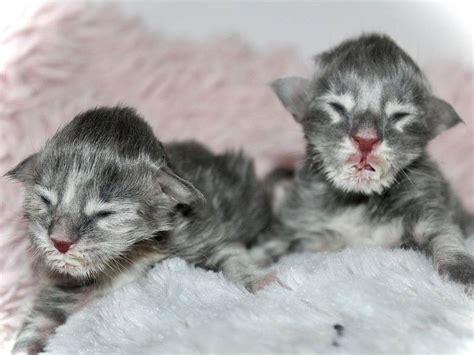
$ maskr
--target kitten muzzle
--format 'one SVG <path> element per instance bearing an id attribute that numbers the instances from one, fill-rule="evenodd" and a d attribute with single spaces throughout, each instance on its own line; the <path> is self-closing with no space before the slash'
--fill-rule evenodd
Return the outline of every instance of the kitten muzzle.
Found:
<path id="1" fill-rule="evenodd" d="M 358 171 L 359 172 L 367 171 L 368 172 L 375 172 L 379 161 L 379 159 L 371 154 L 363 154 L 357 153 L 359 154 L 353 154 L 346 160 L 346 164 L 350 164 L 352 168 Z"/>
<path id="2" fill-rule="evenodd" d="M 368 162 L 366 157 L 364 157 L 360 159 L 360 160 L 357 164 L 352 167 L 354 167 L 359 171 L 367 170 L 368 171 L 374 172 L 377 170 L 369 163 Z"/>

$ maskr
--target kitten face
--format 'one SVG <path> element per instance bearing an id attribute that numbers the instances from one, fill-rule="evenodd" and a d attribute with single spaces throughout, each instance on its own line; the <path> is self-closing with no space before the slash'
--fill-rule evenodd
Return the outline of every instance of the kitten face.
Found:
<path id="1" fill-rule="evenodd" d="M 310 158 L 320 162 L 324 174 L 333 185 L 345 191 L 367 194 L 380 193 L 391 186 L 406 167 L 423 153 L 429 140 L 443 130 L 458 122 L 459 118 L 449 105 L 431 96 L 430 89 L 418 67 L 395 43 L 386 37 L 373 35 L 346 42 L 318 57 L 318 71 L 313 81 L 295 78 L 279 79 L 271 85 L 283 103 L 302 125 L 307 139 Z"/>
<path id="2" fill-rule="evenodd" d="M 117 266 L 108 264 L 113 261 L 119 262 L 131 245 L 148 238 L 154 233 L 170 228 L 164 214 L 158 217 L 157 223 L 149 219 L 149 214 L 157 215 L 156 211 L 146 211 L 151 206 L 165 206 L 169 202 L 158 189 L 153 190 L 152 186 L 159 186 L 152 175 L 145 166 L 119 167 L 100 160 L 91 163 L 79 160 L 80 166 L 75 165 L 65 169 L 49 169 L 46 162 L 52 162 L 46 153 L 39 158 L 41 162 L 37 171 L 39 178 L 37 182 L 28 187 L 25 206 L 25 215 L 30 224 L 30 231 L 33 245 L 37 253 L 41 254 L 49 266 L 57 271 L 75 276 L 84 276 Z"/>
<path id="3" fill-rule="evenodd" d="M 20 164 L 8 174 L 26 185 L 24 213 L 30 227 L 30 236 L 35 252 L 52 270 L 78 278 L 89 277 L 115 270 L 127 259 L 127 253 L 134 245 L 154 237 L 158 232 L 170 230 L 174 224 L 173 213 L 177 204 L 189 204 L 199 198 L 199 194 L 192 185 L 176 176 L 168 167 L 161 145 L 154 137 L 150 128 L 132 110 L 115 108 L 89 111 L 77 117 L 46 144 L 42 150 Z"/>
<path id="4" fill-rule="evenodd" d="M 408 85 L 409 90 L 402 90 L 403 83 L 396 79 L 375 76 L 371 78 L 363 77 L 354 72 L 340 72 L 336 75 L 329 75 L 319 80 L 316 95 L 310 104 L 306 115 L 302 122 L 311 152 L 321 158 L 326 176 L 338 187 L 344 190 L 369 194 L 373 192 L 380 193 L 394 182 L 397 174 L 423 152 L 429 138 L 425 115 L 426 106 L 422 100 L 428 96 L 425 89 L 414 82 Z"/>

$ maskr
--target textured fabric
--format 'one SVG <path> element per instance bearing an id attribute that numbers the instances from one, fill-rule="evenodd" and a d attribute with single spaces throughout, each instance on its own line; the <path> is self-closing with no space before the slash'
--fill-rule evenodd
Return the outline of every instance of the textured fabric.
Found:
<path id="1" fill-rule="evenodd" d="M 134 106 L 143 114 L 163 141 L 193 138 L 208 144 L 215 150 L 244 146 L 244 150 L 256 159 L 258 171 L 262 173 L 279 163 L 296 160 L 303 152 L 303 139 L 299 128 L 280 105 L 266 84 L 276 77 L 306 73 L 303 63 L 291 50 L 285 49 L 263 52 L 256 51 L 237 38 L 229 37 L 200 42 L 165 38 L 148 32 L 138 21 L 124 17 L 112 8 L 74 2 L 70 4 L 55 4 L 39 5 L 0 38 L 0 171 L 1 175 L 39 147 L 62 125 L 80 111 L 99 105 L 113 105 L 119 103 Z M 453 104 L 466 123 L 446 133 L 433 144 L 432 151 L 467 207 L 474 212 L 474 144 L 472 108 L 473 86 L 472 70 L 452 64 L 438 63 L 427 69 L 436 93 Z M 0 341 L 11 339 L 23 316 L 19 309 L 36 283 L 31 267 L 25 225 L 21 223 L 22 187 L 0 177 Z"/>
<path id="2" fill-rule="evenodd" d="M 279 266 L 278 276 L 286 287 L 274 285 L 256 295 L 251 294 L 230 284 L 222 276 L 187 266 L 182 260 L 174 259 L 157 266 L 145 279 L 126 286 L 75 315 L 61 328 L 50 342 L 49 350 L 59 353 L 68 353 L 71 349 L 85 353 L 145 353 L 149 354 L 202 353 L 224 354 L 229 353 L 302 353 L 403 353 L 432 354 L 436 353 L 471 354 L 474 349 L 473 319 L 474 315 L 474 304 L 457 284 L 442 281 L 433 269 L 430 261 L 415 251 L 391 251 L 374 248 L 310 255 L 294 255 L 286 258 Z"/>

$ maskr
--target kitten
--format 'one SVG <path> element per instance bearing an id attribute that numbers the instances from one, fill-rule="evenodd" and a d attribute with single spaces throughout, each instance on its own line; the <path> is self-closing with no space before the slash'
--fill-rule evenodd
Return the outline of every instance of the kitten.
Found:
<path id="1" fill-rule="evenodd" d="M 312 80 L 296 77 L 278 79 L 270 85 L 284 106 L 302 126 L 307 143 L 306 158 L 298 171 L 294 184 L 277 212 L 278 217 L 269 235 L 276 235 L 254 251 L 257 257 L 278 257 L 290 251 L 311 251 L 338 250 L 345 247 L 369 245 L 391 247 L 411 247 L 425 251 L 432 257 L 436 270 L 454 280 L 470 285 L 474 283 L 474 258 L 465 250 L 462 237 L 474 232 L 473 218 L 464 211 L 436 166 L 426 152 L 427 143 L 439 134 L 461 121 L 452 107 L 441 99 L 434 97 L 423 74 L 413 60 L 387 36 L 372 34 L 349 40 L 316 57 L 317 70 Z"/>
<path id="2" fill-rule="evenodd" d="M 40 267 L 44 269 L 41 288 L 34 302 L 32 310 L 20 331 L 13 351 L 39 352 L 43 349 L 50 334 L 74 312 L 92 299 L 99 297 L 142 275 L 155 263 L 169 256 L 179 256 L 199 266 L 223 271 L 230 279 L 250 285 L 254 282 L 255 273 L 245 248 L 269 223 L 271 212 L 267 195 L 255 176 L 252 162 L 240 154 L 215 155 L 196 143 L 171 144 L 165 147 L 157 140 L 148 124 L 131 109 L 116 107 L 90 110 L 77 116 L 61 130 L 37 153 L 29 157 L 6 175 L 23 183 L 26 189 L 24 214 L 28 224 L 32 246 Z"/>

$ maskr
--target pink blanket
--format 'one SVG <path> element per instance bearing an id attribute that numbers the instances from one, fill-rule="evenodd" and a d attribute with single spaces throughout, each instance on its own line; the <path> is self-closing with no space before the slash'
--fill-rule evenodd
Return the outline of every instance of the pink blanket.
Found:
<path id="1" fill-rule="evenodd" d="M 136 20 L 125 18 L 112 8 L 79 4 L 55 4 L 43 5 L 0 39 L 0 175 L 37 149 L 62 125 L 80 111 L 94 106 L 122 104 L 136 107 L 147 119 L 162 140 L 193 138 L 206 143 L 216 150 L 241 147 L 255 158 L 259 172 L 263 173 L 276 164 L 297 158 L 302 153 L 303 145 L 300 129 L 283 109 L 266 85 L 271 79 L 285 75 L 304 74 L 306 70 L 292 51 L 283 49 L 259 53 L 237 38 L 230 37 L 200 42 L 164 38 L 148 32 Z M 465 122 L 437 139 L 432 146 L 432 152 L 469 210 L 474 211 L 474 145 L 472 108 L 473 86 L 473 70 L 453 64 L 434 63 L 427 70 L 437 94 L 452 103 Z M 2 177 L 0 181 L 0 342 L 10 339 L 23 316 L 18 310 L 35 284 L 34 274 L 31 270 L 25 226 L 21 222 L 22 188 Z"/>

